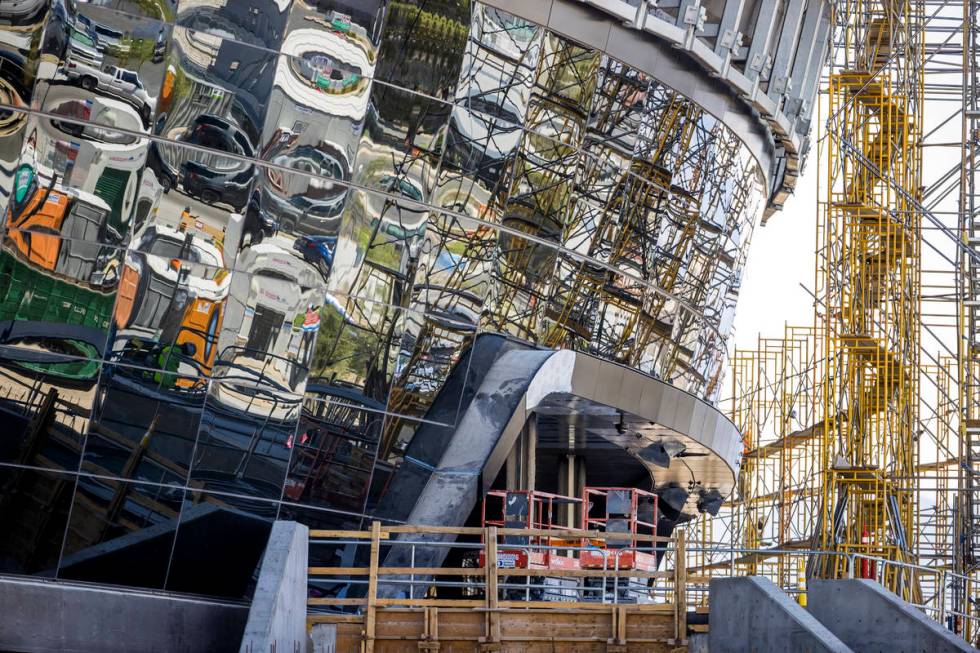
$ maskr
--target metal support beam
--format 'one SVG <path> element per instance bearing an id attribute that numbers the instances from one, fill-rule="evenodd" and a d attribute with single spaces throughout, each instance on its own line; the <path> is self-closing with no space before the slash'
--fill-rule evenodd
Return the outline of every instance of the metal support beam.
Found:
<path id="1" fill-rule="evenodd" d="M 790 67 L 797 52 L 803 19 L 806 0 L 789 0 L 779 37 L 772 66 L 767 94 L 775 101 L 779 102 L 779 98 L 791 90 L 792 79 L 789 73 Z M 823 3 L 810 3 L 821 6 Z"/>

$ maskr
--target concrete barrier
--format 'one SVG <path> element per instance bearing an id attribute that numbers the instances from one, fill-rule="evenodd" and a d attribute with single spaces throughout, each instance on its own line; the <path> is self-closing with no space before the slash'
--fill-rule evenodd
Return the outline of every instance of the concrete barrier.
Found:
<path id="1" fill-rule="evenodd" d="M 978 650 L 873 580 L 863 579 L 821 580 L 810 579 L 808 583 L 808 610 L 831 631 L 854 650 L 864 652 L 911 653 L 974 652 Z"/>
<path id="2" fill-rule="evenodd" d="M 261 564 L 259 577 L 240 648 L 240 653 L 291 653 L 295 651 L 306 651 L 308 647 L 306 628 L 308 561 L 308 528 L 295 522 L 279 521 L 273 525 Z"/>
<path id="3" fill-rule="evenodd" d="M 710 580 L 709 647 L 710 653 L 852 653 L 849 647 L 769 580 L 761 577 L 718 578 Z"/>
<path id="4" fill-rule="evenodd" d="M 235 651 L 239 644 L 248 613 L 247 604 L 171 594 L 163 592 L 20 577 L 0 577 L 0 651 L 46 652 L 65 651 L 97 651 L 101 653 L 131 653 L 135 651 L 161 651 L 184 653 Z"/>

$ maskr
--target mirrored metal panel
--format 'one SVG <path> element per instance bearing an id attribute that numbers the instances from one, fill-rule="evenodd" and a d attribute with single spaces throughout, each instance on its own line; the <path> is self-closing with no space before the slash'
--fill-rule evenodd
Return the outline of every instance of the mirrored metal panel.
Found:
<path id="1" fill-rule="evenodd" d="M 74 473 L 61 472 L 0 465 L 0 511 L 5 521 L 5 527 L 0 533 L 0 569 L 6 574 L 26 574 L 53 577 L 56 573 L 77 477 Z"/>
<path id="2" fill-rule="evenodd" d="M 277 502 L 230 494 L 187 491 L 183 504 L 167 577 L 166 589 L 170 591 L 215 595 L 238 599 L 249 598 L 254 588 L 252 572 L 256 569 L 266 545 L 273 520 L 277 517 L 281 505 Z M 229 533 L 234 533 L 234 546 L 214 546 L 215 542 L 225 541 Z"/>
<path id="3" fill-rule="evenodd" d="M 0 535 L 1 570 L 245 598 L 271 522 L 278 516 L 346 528 L 402 514 L 441 456 L 484 371 L 470 366 L 477 337 L 505 346 L 567 348 L 626 364 L 706 399 L 715 397 L 749 240 L 767 198 L 760 167 L 736 133 L 687 96 L 593 48 L 476 1 L 414 3 L 374 0 L 184 2 L 113 0 L 79 3 L 52 0 L 0 7 L 0 373 L 0 511 L 15 526 Z M 355 555 L 342 547 L 318 554 L 326 565 Z M 231 531 L 237 537 L 233 555 L 211 544 Z M 118 571 L 136 566 L 140 573 L 121 579 Z"/>
<path id="4" fill-rule="evenodd" d="M 81 474 L 75 486 L 70 518 L 58 571 L 58 578 L 91 582 L 157 588 L 163 588 L 170 563 L 175 531 L 184 493 L 181 487 L 133 482 L 121 479 Z"/>
<path id="5" fill-rule="evenodd" d="M 471 1 L 463 0 L 458 2 L 390 3 L 381 42 L 376 78 L 399 87 L 444 100 L 452 99 L 457 85 L 464 52 L 467 46 L 470 21 Z"/>

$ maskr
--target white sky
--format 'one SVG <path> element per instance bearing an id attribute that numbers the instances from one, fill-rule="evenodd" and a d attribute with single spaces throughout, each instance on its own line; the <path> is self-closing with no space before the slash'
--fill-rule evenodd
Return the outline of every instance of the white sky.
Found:
<path id="1" fill-rule="evenodd" d="M 814 280 L 816 221 L 816 188 L 818 165 L 815 147 L 794 193 L 786 202 L 783 210 L 770 218 L 766 226 L 757 226 L 751 243 L 734 324 L 735 330 L 734 345 L 740 348 L 754 348 L 759 334 L 770 337 L 782 337 L 784 324 L 805 326 L 813 323 L 813 299 L 800 284 L 812 290 Z"/>

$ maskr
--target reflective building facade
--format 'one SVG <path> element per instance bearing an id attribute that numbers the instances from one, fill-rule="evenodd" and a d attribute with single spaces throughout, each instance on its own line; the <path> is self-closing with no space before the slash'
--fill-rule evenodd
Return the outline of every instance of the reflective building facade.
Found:
<path id="1" fill-rule="evenodd" d="M 719 395 L 722 364 L 752 230 L 790 192 L 805 151 L 810 108 L 826 35 L 827 8 L 820 2 L 683 2 L 672 8 L 633 1 L 305 0 L 24 0 L 0 5 L 0 408 L 0 571 L 234 596 L 246 595 L 271 519 L 295 519 L 315 527 L 357 527 L 372 516 L 408 517 L 384 508 L 418 432 L 455 429 L 483 378 L 479 343 L 504 336 L 508 348 L 569 350 L 626 366 L 708 404 Z"/>

